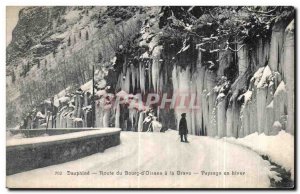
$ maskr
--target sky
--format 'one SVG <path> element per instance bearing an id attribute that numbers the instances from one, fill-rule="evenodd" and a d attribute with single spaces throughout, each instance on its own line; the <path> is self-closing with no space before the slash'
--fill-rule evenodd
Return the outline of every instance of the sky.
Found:
<path id="1" fill-rule="evenodd" d="M 21 8 L 22 10 L 23 6 L 7 6 L 6 9 L 6 47 L 9 44 L 12 38 L 12 32 L 18 21 L 18 14 Z"/>

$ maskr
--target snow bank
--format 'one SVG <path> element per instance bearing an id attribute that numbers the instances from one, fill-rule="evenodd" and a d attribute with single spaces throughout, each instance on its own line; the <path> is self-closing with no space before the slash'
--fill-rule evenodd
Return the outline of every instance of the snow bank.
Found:
<path id="1" fill-rule="evenodd" d="M 239 139 L 231 138 L 224 138 L 226 141 L 242 145 L 249 148 L 253 150 L 261 155 L 265 155 L 269 157 L 270 160 L 277 164 L 281 166 L 286 170 L 291 172 L 291 179 L 294 180 L 294 136 L 282 130 L 277 135 L 273 136 L 266 136 L 263 132 L 262 134 L 254 133 L 243 138 L 237 138 Z"/>

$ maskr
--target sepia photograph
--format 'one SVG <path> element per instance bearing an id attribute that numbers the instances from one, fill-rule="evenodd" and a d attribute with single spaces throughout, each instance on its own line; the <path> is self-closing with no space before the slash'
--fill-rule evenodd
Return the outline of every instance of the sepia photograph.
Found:
<path id="1" fill-rule="evenodd" d="M 132 6 L 6 6 L 6 173 L 6 187 L 10 189 L 272 189 L 295 189 L 296 171 L 296 89 L 295 28 L 296 9 L 292 6 Z"/>

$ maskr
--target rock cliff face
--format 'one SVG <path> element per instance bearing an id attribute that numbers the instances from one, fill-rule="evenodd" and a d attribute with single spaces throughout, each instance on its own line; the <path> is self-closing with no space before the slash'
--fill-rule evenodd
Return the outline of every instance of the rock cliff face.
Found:
<path id="1" fill-rule="evenodd" d="M 114 54 L 115 45 L 132 35 L 132 32 L 138 24 L 141 8 L 137 7 L 30 7 L 26 7 L 20 11 L 18 24 L 14 30 L 12 40 L 7 49 L 7 107 L 7 124 L 12 127 L 25 118 L 30 115 L 34 107 L 39 107 L 41 102 L 46 99 L 59 93 L 60 91 L 69 87 L 74 92 L 76 88 L 85 83 L 92 78 L 92 66 L 97 65 L 96 69 L 100 69 L 100 64 L 97 62 L 101 55 L 104 67 L 110 60 Z M 126 30 L 126 34 L 122 33 L 122 37 L 117 37 L 117 30 L 122 31 Z M 122 20 L 126 21 L 126 25 L 121 24 Z"/>
<path id="2" fill-rule="evenodd" d="M 54 87 L 56 91 L 44 98 L 53 96 L 52 109 L 50 99 L 44 101 L 27 115 L 22 127 L 41 127 L 47 120 L 45 113 L 51 109 L 54 127 L 89 127 L 93 125 L 100 127 L 120 127 L 124 130 L 143 131 L 143 120 L 151 113 L 157 117 L 164 129 L 171 128 L 177 130 L 181 113 L 186 113 L 188 128 L 190 134 L 224 137 L 225 136 L 242 137 L 255 132 L 275 135 L 282 129 L 294 134 L 294 79 L 294 10 L 290 7 L 266 7 L 253 9 L 245 7 L 222 8 L 212 7 L 161 7 L 139 8 L 135 7 L 123 8 L 59 8 L 31 8 L 33 17 L 37 13 L 52 13 L 52 17 L 59 21 L 54 26 L 53 21 L 37 25 L 35 37 L 47 36 L 38 31 L 59 26 L 62 30 L 61 17 L 71 15 L 63 32 L 68 32 L 64 39 L 49 47 L 36 48 L 37 53 L 44 53 L 38 56 L 52 65 L 55 72 L 63 66 L 68 74 L 53 74 L 59 76 L 69 77 L 75 66 L 76 74 L 68 80 L 61 79 L 61 87 Z M 10 45 L 17 45 L 14 40 L 29 41 L 26 37 L 19 37 L 22 21 L 26 19 L 22 10 L 19 23 L 14 31 L 15 37 Z M 56 53 L 51 59 L 43 56 L 47 49 L 61 48 L 65 44 L 64 50 Z M 92 64 L 96 66 L 94 91 L 90 73 Z M 79 34 L 85 34 L 82 29 L 89 33 L 84 40 L 79 40 Z M 65 89 L 76 79 L 79 85 Z M 86 16 L 77 16 L 77 10 Z M 16 47 L 9 46 L 7 54 L 11 56 L 9 48 Z M 25 59 L 21 54 L 18 59 Z M 8 87 L 13 88 L 13 82 Z M 36 80 L 42 79 L 38 75 Z M 109 19 L 114 21 L 113 26 Z"/>
<path id="3" fill-rule="evenodd" d="M 66 7 L 52 7 L 48 8 L 44 7 L 29 7 L 31 8 L 22 9 L 19 13 L 19 19 L 18 23 L 13 32 L 13 39 L 10 44 L 7 48 L 7 64 L 9 64 L 17 58 L 21 56 L 22 57 L 31 54 L 35 54 L 35 56 L 44 56 L 48 54 L 55 49 L 57 45 L 61 40 L 58 39 L 50 41 L 49 37 L 54 33 L 57 25 L 61 25 L 63 21 L 60 20 L 62 14 L 66 11 Z M 33 46 L 41 44 L 40 45 L 39 49 L 36 48 L 32 49 Z M 31 49 L 30 53 L 27 51 Z"/>

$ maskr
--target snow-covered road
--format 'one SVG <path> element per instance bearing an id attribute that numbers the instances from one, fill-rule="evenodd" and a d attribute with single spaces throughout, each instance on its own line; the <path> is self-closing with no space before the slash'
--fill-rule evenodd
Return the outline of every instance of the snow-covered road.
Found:
<path id="1" fill-rule="evenodd" d="M 105 152 L 96 154 L 74 161 L 21 173 L 13 175 L 7 177 L 7 185 L 10 187 L 67 187 L 96 188 L 119 187 L 123 188 L 156 187 L 176 188 L 187 187 L 203 188 L 244 187 L 250 188 L 255 187 L 269 187 L 270 183 L 269 177 L 275 177 L 274 172 L 270 171 L 271 166 L 268 161 L 264 160 L 256 153 L 246 148 L 229 143 L 221 139 L 217 139 L 209 137 L 191 136 L 188 137 L 190 143 L 181 143 L 179 139 L 176 131 L 168 131 L 165 133 L 147 133 L 125 132 L 121 132 L 121 145 L 105 150 Z M 89 175 L 70 175 L 79 171 L 89 172 Z M 121 176 L 118 172 L 122 172 Z"/>

